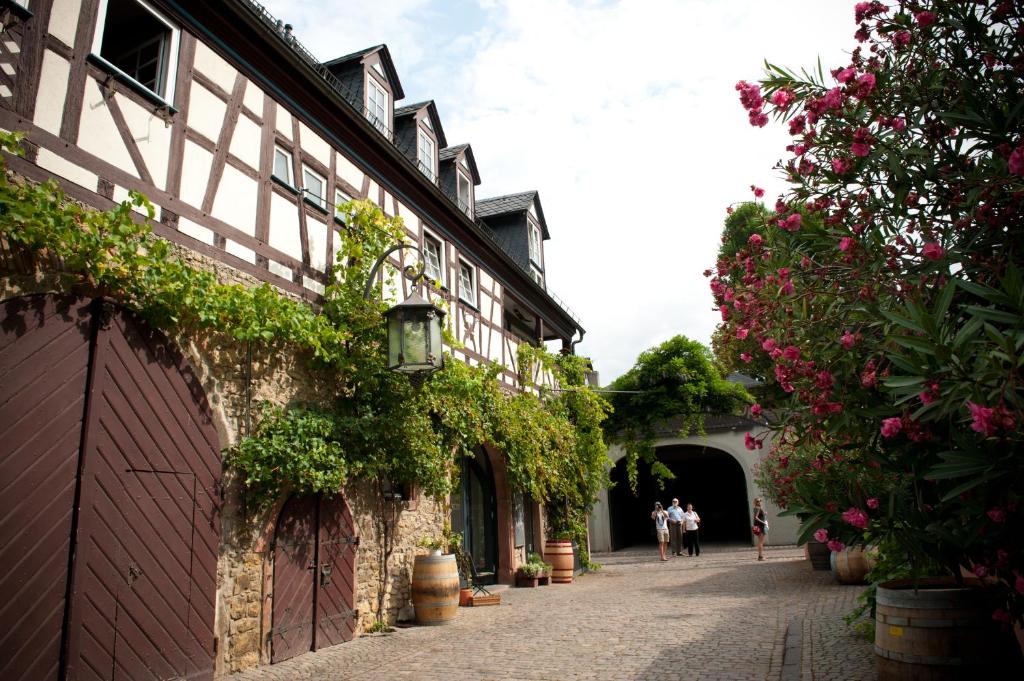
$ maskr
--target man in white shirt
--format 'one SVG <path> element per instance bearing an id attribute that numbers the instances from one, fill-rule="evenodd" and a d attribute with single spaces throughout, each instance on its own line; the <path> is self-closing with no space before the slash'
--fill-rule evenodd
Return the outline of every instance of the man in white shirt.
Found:
<path id="1" fill-rule="evenodd" d="M 679 500 L 674 498 L 670 507 L 667 511 L 668 517 L 672 556 L 682 556 L 681 542 L 682 538 L 682 523 L 684 512 L 679 504 Z"/>
<path id="2" fill-rule="evenodd" d="M 700 553 L 699 534 L 699 529 L 700 517 L 693 509 L 693 504 L 687 504 L 687 510 L 682 513 L 684 533 L 683 539 L 684 545 L 687 550 L 687 555 L 691 557 L 695 555 L 699 557 Z"/>

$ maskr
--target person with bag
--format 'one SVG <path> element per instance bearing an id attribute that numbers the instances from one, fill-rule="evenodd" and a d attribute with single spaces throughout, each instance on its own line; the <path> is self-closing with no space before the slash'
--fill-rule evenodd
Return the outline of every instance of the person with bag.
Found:
<path id="1" fill-rule="evenodd" d="M 754 499 L 754 506 L 753 525 L 752 530 L 756 538 L 756 542 L 758 553 L 758 561 L 764 561 L 763 550 L 764 543 L 769 530 L 769 526 L 766 513 L 763 507 L 763 502 L 761 498 Z"/>
<path id="2" fill-rule="evenodd" d="M 679 500 L 674 498 L 671 505 L 667 510 L 669 526 L 671 553 L 676 556 L 682 556 L 683 523 L 684 510 L 679 506 Z"/>
<path id="3" fill-rule="evenodd" d="M 683 541 L 689 557 L 700 556 L 699 529 L 699 525 L 701 521 L 700 517 L 694 510 L 692 504 L 688 503 L 686 511 L 683 514 L 683 520 L 684 532 Z"/>
<path id="4" fill-rule="evenodd" d="M 667 561 L 666 548 L 669 540 L 668 521 L 668 514 L 662 507 L 661 502 L 656 502 L 651 517 L 655 522 L 655 526 L 661 561 Z"/>

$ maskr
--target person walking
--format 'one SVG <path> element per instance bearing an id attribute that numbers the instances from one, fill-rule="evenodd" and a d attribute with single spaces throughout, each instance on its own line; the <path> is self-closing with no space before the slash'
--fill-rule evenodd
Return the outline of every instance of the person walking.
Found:
<path id="1" fill-rule="evenodd" d="M 674 556 L 682 556 L 682 549 L 681 544 L 683 536 L 683 524 L 682 524 L 684 512 L 680 506 L 678 498 L 673 498 L 671 507 L 667 510 L 669 527 L 671 552 Z"/>
<path id="2" fill-rule="evenodd" d="M 766 513 L 763 507 L 763 502 L 761 498 L 754 499 L 753 531 L 755 535 L 758 554 L 757 560 L 764 561 L 763 550 L 765 540 L 769 530 L 769 526 Z"/>
<path id="3" fill-rule="evenodd" d="M 655 523 L 656 534 L 659 546 L 660 560 L 667 561 L 666 550 L 667 544 L 669 540 L 668 521 L 668 514 L 663 508 L 660 502 L 656 502 L 651 516 Z"/>
<path id="4" fill-rule="evenodd" d="M 694 510 L 692 504 L 688 503 L 686 510 L 683 514 L 684 540 L 684 545 L 687 550 L 687 555 L 691 557 L 700 555 L 699 531 L 700 517 Z"/>

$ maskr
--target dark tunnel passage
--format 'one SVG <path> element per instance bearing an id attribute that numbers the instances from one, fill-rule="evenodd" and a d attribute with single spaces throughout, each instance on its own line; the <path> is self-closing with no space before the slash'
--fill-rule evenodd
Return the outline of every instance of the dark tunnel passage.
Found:
<path id="1" fill-rule="evenodd" d="M 676 478 L 665 482 L 664 489 L 660 490 L 647 465 L 640 461 L 636 496 L 629 488 L 624 460 L 620 460 L 612 470 L 611 477 L 615 485 L 609 492 L 609 507 L 612 547 L 614 551 L 633 545 L 655 543 L 654 525 L 650 517 L 655 501 L 660 501 L 667 508 L 673 498 L 678 498 L 682 507 L 691 502 L 701 518 L 701 542 L 750 542 L 750 503 L 743 469 L 733 456 L 721 450 L 696 446 L 676 446 L 658 447 L 656 456 L 675 474 Z"/>

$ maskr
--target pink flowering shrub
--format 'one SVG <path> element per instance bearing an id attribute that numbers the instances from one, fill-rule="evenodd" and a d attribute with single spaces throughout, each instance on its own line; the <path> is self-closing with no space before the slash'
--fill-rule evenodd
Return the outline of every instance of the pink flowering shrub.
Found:
<path id="1" fill-rule="evenodd" d="M 953 576 L 972 570 L 1004 585 L 1009 615 L 1021 622 L 1024 598 L 1017 586 L 1024 567 L 1024 223 L 1024 4 L 998 0 L 957 3 L 897 0 L 855 4 L 856 44 L 849 62 L 816 74 L 770 66 L 760 83 L 741 82 L 736 88 L 754 126 L 776 119 L 794 137 L 782 165 L 791 187 L 774 205 L 742 204 L 729 215 L 722 239 L 737 247 L 723 250 L 710 276 L 713 296 L 724 317 L 713 344 L 720 365 L 754 375 L 768 385 L 758 402 L 775 415 L 776 442 L 758 469 L 758 479 L 775 500 L 803 518 L 802 541 L 822 529 L 836 545 L 869 542 L 904 552 L 911 565 L 940 566 Z"/>

